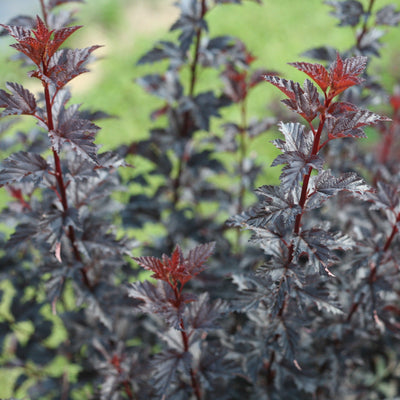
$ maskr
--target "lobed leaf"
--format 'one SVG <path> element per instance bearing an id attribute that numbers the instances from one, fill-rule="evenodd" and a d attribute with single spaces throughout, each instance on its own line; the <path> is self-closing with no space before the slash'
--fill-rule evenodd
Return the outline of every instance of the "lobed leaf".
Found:
<path id="1" fill-rule="evenodd" d="M 318 155 L 312 155 L 312 151 L 314 142 L 314 134 L 310 131 L 305 131 L 304 126 L 298 123 L 279 123 L 279 129 L 285 137 L 286 141 L 279 139 L 273 141 L 276 147 L 282 150 L 283 154 L 279 155 L 273 162 L 271 166 L 275 166 L 281 164 L 287 164 L 282 170 L 280 177 L 282 186 L 286 188 L 289 192 L 297 185 L 301 183 L 305 174 L 308 173 L 309 168 L 321 170 L 323 166 L 323 161 Z"/>
<path id="2" fill-rule="evenodd" d="M 371 187 L 359 176 L 355 173 L 346 173 L 337 177 L 332 174 L 331 170 L 326 170 L 321 172 L 316 176 L 311 177 L 310 183 L 309 196 L 305 206 L 309 209 L 318 208 L 329 198 L 336 195 L 342 191 L 350 192 L 354 197 L 364 198 L 367 192 L 371 191 Z"/>
<path id="3" fill-rule="evenodd" d="M 331 297 L 331 293 L 325 288 L 317 288 L 310 286 L 303 288 L 297 288 L 297 290 L 300 295 L 305 301 L 317 305 L 318 309 L 324 311 L 337 315 L 343 314 L 343 312 L 339 302 Z"/>
<path id="4" fill-rule="evenodd" d="M 338 260 L 337 256 L 334 253 L 330 245 L 333 241 L 333 237 L 329 232 L 319 228 L 313 228 L 309 230 L 305 230 L 301 232 L 298 239 L 296 252 L 300 254 L 300 253 L 304 252 L 308 254 L 308 258 L 311 267 L 322 275 L 327 275 L 333 277 L 334 275 L 330 272 L 329 267 Z"/>
<path id="5" fill-rule="evenodd" d="M 320 64 L 316 63 L 299 62 L 295 62 L 288 64 L 292 66 L 305 73 L 313 79 L 322 90 L 325 93 L 330 84 L 330 77 L 328 72 L 324 66 Z"/>
<path id="6" fill-rule="evenodd" d="M 96 164 L 98 164 L 97 155 L 97 147 L 94 143 L 95 134 L 97 133 L 100 128 L 89 120 L 81 119 L 78 111 L 79 105 L 73 105 L 66 109 L 61 102 L 57 107 L 53 106 L 54 126 L 55 124 L 54 130 L 50 131 L 49 135 L 54 149 L 59 152 L 65 143 L 69 143 L 74 150 L 83 158 Z"/>
<path id="7" fill-rule="evenodd" d="M 390 4 L 383 7 L 377 11 L 376 16 L 376 24 L 379 25 L 395 26 L 399 25 L 400 21 L 400 12 L 396 10 L 396 6 L 392 4 Z"/>
<path id="8" fill-rule="evenodd" d="M 213 253 L 215 248 L 215 242 L 209 242 L 211 243 L 201 244 L 190 250 L 185 260 L 186 267 L 188 271 L 192 276 L 196 275 L 205 269 L 204 264 Z"/>
<path id="9" fill-rule="evenodd" d="M 152 362 L 153 368 L 153 374 L 154 384 L 157 391 L 160 395 L 165 395 L 168 391 L 168 389 L 176 378 L 175 376 L 179 370 L 183 367 L 183 353 L 177 351 L 172 349 L 169 349 L 165 351 L 157 354 L 154 358 Z"/>
<path id="10" fill-rule="evenodd" d="M 329 71 L 331 83 L 329 93 L 329 97 L 332 98 L 336 96 L 343 91 L 352 86 L 359 84 L 364 80 L 358 76 L 363 72 L 366 67 L 367 63 L 367 57 L 361 56 L 353 57 L 342 60 L 338 52 L 337 54 L 336 61 L 331 64 Z"/>
<path id="11" fill-rule="evenodd" d="M 377 185 L 378 187 L 376 193 L 369 193 L 369 200 L 373 202 L 371 209 L 389 210 L 396 213 L 400 213 L 400 194 L 399 185 L 394 183 L 391 184 L 379 181 Z"/>
<path id="12" fill-rule="evenodd" d="M 292 81 L 281 78 L 275 75 L 265 75 L 264 78 L 267 82 L 269 82 L 275 86 L 279 89 L 287 96 L 292 100 L 295 100 L 295 92 L 299 90 L 299 88 L 301 89 L 299 84 Z"/>
<path id="13" fill-rule="evenodd" d="M 309 122 L 313 121 L 321 107 L 321 104 L 319 99 L 319 95 L 316 87 L 307 79 L 304 84 L 303 90 L 299 84 L 295 83 L 293 89 L 294 99 L 285 99 L 281 101 L 295 112 L 296 112 Z"/>
<path id="14" fill-rule="evenodd" d="M 200 3 L 196 0 L 180 0 L 176 4 L 180 9 L 181 13 L 177 21 L 171 26 L 170 31 L 178 30 L 182 31 L 181 32 L 178 39 L 180 43 L 180 47 L 182 52 L 186 53 L 189 49 L 192 43 L 194 38 L 199 30 L 206 31 L 208 30 L 207 23 L 203 17 L 202 12 L 202 7 Z"/>
<path id="15" fill-rule="evenodd" d="M 36 103 L 35 97 L 29 90 L 24 88 L 21 84 L 8 82 L 6 84 L 7 89 L 12 93 L 10 94 L 0 88 L 0 108 L 5 108 L 2 113 L 1 116 L 12 115 L 31 115 L 35 114 L 37 108 Z"/>
<path id="16" fill-rule="evenodd" d="M 92 46 L 84 49 L 61 49 L 54 53 L 49 63 L 49 68 L 47 76 L 57 88 L 61 88 L 74 78 L 88 71 L 88 70 L 85 66 L 91 53 L 102 46 Z"/>
<path id="17" fill-rule="evenodd" d="M 215 321 L 219 318 L 221 318 L 223 314 L 227 312 L 227 303 L 219 299 L 211 303 L 207 292 L 200 295 L 196 301 L 190 303 L 186 309 L 185 313 L 185 317 L 187 322 L 192 329 L 207 330 L 216 329 Z"/>
<path id="18" fill-rule="evenodd" d="M 361 2 L 355 0 L 337 1 L 329 0 L 331 1 L 325 1 L 325 3 L 333 7 L 335 10 L 330 14 L 339 19 L 339 26 L 356 26 L 359 22 L 361 17 L 363 16 L 364 12 L 363 6 Z"/>
<path id="19" fill-rule="evenodd" d="M 375 124 L 378 122 L 390 121 L 390 119 L 386 117 L 372 112 L 368 110 L 359 109 L 353 105 L 353 110 L 347 110 L 343 107 L 339 107 L 327 115 L 326 124 L 328 132 L 328 139 L 334 139 L 344 137 L 355 137 L 353 138 L 367 137 L 361 127 Z M 347 109 L 351 106 L 347 103 Z"/>
<path id="20" fill-rule="evenodd" d="M 29 176 L 31 180 L 36 181 L 40 180 L 45 172 L 51 168 L 46 161 L 38 154 L 21 151 L 13 154 L 3 161 L 2 166 L 3 167 L 0 171 L 0 186 L 8 185 L 12 183 L 19 182 Z"/>
<path id="21" fill-rule="evenodd" d="M 166 282 L 158 281 L 155 285 L 148 281 L 143 282 L 135 282 L 130 285 L 128 289 L 128 296 L 141 300 L 143 302 L 137 306 L 141 311 L 150 314 L 159 314 L 164 319 L 167 324 L 175 329 L 179 330 L 181 329 L 180 322 L 181 324 L 185 303 L 184 301 L 177 303 L 174 293 L 170 286 Z"/>

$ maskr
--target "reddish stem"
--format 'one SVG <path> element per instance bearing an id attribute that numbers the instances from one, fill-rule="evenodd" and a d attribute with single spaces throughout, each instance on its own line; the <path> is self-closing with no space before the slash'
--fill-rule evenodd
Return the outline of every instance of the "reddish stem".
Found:
<path id="1" fill-rule="evenodd" d="M 385 245 L 383 249 L 383 252 L 386 252 L 389 248 L 395 236 L 398 231 L 398 229 L 397 225 L 400 221 L 400 212 L 397 216 L 395 224 L 393 226 L 392 231 L 390 235 L 386 241 Z"/>
<path id="2" fill-rule="evenodd" d="M 300 198 L 299 205 L 302 211 L 296 216 L 294 231 L 295 234 L 298 235 L 300 231 L 301 224 L 301 220 L 304 213 L 304 207 L 308 197 L 307 195 L 308 187 L 310 179 L 313 169 L 313 167 L 309 167 L 308 171 L 306 175 L 304 175 L 302 189 Z M 321 116 L 319 124 L 318 129 L 314 137 L 314 141 L 311 156 L 312 157 L 317 155 L 320 148 L 320 141 L 322 132 L 325 122 L 325 114 L 321 114 Z M 329 100 L 326 100 L 325 108 L 329 107 Z"/>
<path id="3" fill-rule="evenodd" d="M 361 41 L 365 34 L 367 33 L 368 29 L 367 25 L 369 17 L 371 14 L 372 10 L 375 0 L 370 0 L 368 8 L 364 21 L 361 33 L 358 35 L 357 40 L 356 46 L 359 50 Z"/>
<path id="4" fill-rule="evenodd" d="M 135 398 L 130 384 L 128 380 L 126 378 L 122 383 L 124 387 L 125 393 L 127 394 L 128 398 L 133 400 Z M 120 358 L 118 357 L 113 358 L 112 363 L 117 372 L 121 375 L 123 372 L 123 371 L 120 364 Z"/>
<path id="5" fill-rule="evenodd" d="M 55 176 L 57 181 L 59 197 L 61 201 L 63 209 L 65 215 L 68 211 L 68 201 L 66 191 L 66 186 L 64 181 L 63 176 L 60 159 L 58 154 L 52 145 L 52 150 L 54 159 L 55 169 Z M 49 132 L 54 130 L 54 124 L 52 112 L 52 103 L 50 97 L 50 93 L 49 86 L 47 82 L 43 82 L 47 115 L 47 126 Z M 68 236 L 71 243 L 75 258 L 79 261 L 83 261 L 75 243 L 75 232 L 73 226 L 70 225 L 68 228 Z M 91 285 L 85 268 L 81 268 L 80 270 L 85 286 L 92 290 L 92 285 Z M 44 74 L 46 71 L 46 64 L 43 60 L 43 64 Z"/>
<path id="6" fill-rule="evenodd" d="M 200 386 L 195 372 L 192 367 L 190 369 L 191 385 L 197 400 L 201 400 Z M 183 345 L 184 351 L 187 352 L 189 351 L 189 340 L 184 323 L 183 319 L 181 317 L 179 324 L 180 325 L 180 329 Z M 176 307 L 179 308 L 179 306 L 182 302 L 181 294 L 176 287 L 175 287 L 170 286 L 173 288 L 175 296 L 176 302 Z"/>

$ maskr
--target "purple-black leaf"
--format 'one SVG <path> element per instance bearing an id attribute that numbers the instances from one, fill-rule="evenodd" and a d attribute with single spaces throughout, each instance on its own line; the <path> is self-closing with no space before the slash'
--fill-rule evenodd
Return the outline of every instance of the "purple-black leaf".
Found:
<path id="1" fill-rule="evenodd" d="M 296 112 L 305 118 L 309 122 L 313 121 L 317 114 L 321 106 L 321 105 L 317 88 L 314 86 L 310 80 L 306 79 L 303 88 L 296 82 L 293 87 L 293 92 L 294 98 L 285 99 L 281 101 L 292 110 Z"/>
<path id="2" fill-rule="evenodd" d="M 167 103 L 172 105 L 175 101 L 179 100 L 183 93 L 183 88 L 181 84 L 175 71 L 166 71 L 163 75 L 157 74 L 152 74 L 141 77 L 136 80 L 139 85 L 143 87 L 144 90 L 152 94 L 165 100 Z"/>
<path id="3" fill-rule="evenodd" d="M 396 6 L 392 4 L 388 4 L 390 5 L 385 6 L 379 10 L 376 14 L 376 24 L 379 25 L 397 26 L 400 22 L 400 12 L 396 10 Z"/>
<path id="4" fill-rule="evenodd" d="M 389 118 L 376 114 L 368 110 L 359 109 L 354 106 L 350 110 L 340 106 L 340 102 L 335 108 L 330 110 L 332 113 L 327 115 L 326 124 L 328 132 L 328 136 L 330 139 L 334 139 L 342 137 L 367 137 L 361 127 L 371 125 L 381 121 L 390 121 Z"/>
<path id="5" fill-rule="evenodd" d="M 139 65 L 143 64 L 156 62 L 165 59 L 169 59 L 171 64 L 171 68 L 174 69 L 178 68 L 180 65 L 184 64 L 186 56 L 184 52 L 176 45 L 172 42 L 164 41 L 160 41 L 155 47 L 139 59 L 137 63 Z"/>
<path id="6" fill-rule="evenodd" d="M 92 52 L 102 46 L 91 46 L 91 47 L 80 49 L 69 49 L 65 48 L 57 51 L 50 60 L 48 73 L 47 77 L 51 80 L 56 87 L 61 88 L 70 81 L 81 74 L 87 72 L 86 64 Z"/>
<path id="7" fill-rule="evenodd" d="M 205 268 L 204 264 L 212 254 L 214 251 L 215 246 L 215 242 L 209 242 L 211 243 L 201 244 L 190 250 L 186 258 L 187 267 L 188 271 L 192 274 L 197 274 Z"/>
<path id="8" fill-rule="evenodd" d="M 193 99 L 187 97 L 183 99 L 182 104 L 182 110 L 189 112 L 198 129 L 209 131 L 210 123 L 211 116 L 220 117 L 219 108 L 223 105 L 221 102 L 222 98 L 217 98 L 212 91 L 207 91 L 209 92 L 202 93 L 198 95 Z"/>
<path id="9" fill-rule="evenodd" d="M 166 282 L 158 280 L 155 285 L 147 281 L 143 282 L 138 282 L 132 283 L 128 289 L 128 296 L 142 300 L 143 303 L 138 306 L 141 311 L 151 314 L 159 314 L 165 321 L 168 325 L 176 329 L 180 329 L 180 324 L 184 308 L 184 302 L 180 303 L 179 308 L 176 308 L 176 300 L 173 292 L 170 286 Z"/>
<path id="10" fill-rule="evenodd" d="M 173 381 L 178 370 L 183 368 L 183 353 L 175 351 L 175 350 L 169 349 L 165 351 L 157 354 L 152 361 L 153 370 L 153 374 L 154 384 L 159 394 L 165 394 Z"/>
<path id="11" fill-rule="evenodd" d="M 355 26 L 359 23 L 360 19 L 364 12 L 363 5 L 359 1 L 353 0 L 347 0 L 345 1 L 325 1 L 325 3 L 333 7 L 336 10 L 331 12 L 331 15 L 339 19 L 339 26 L 345 26 L 349 25 L 351 26 Z"/>
<path id="12" fill-rule="evenodd" d="M 365 193 L 372 190 L 370 186 L 366 184 L 364 180 L 355 173 L 346 173 L 337 177 L 332 174 L 330 170 L 326 170 L 321 172 L 316 176 L 311 177 L 310 183 L 309 196 L 306 205 L 308 209 L 318 208 L 329 198 L 337 194 L 342 191 L 350 192 L 354 196 L 360 198 L 365 198 Z"/>
<path id="13" fill-rule="evenodd" d="M 281 319 L 277 326 L 278 342 L 282 348 L 285 355 L 291 361 L 295 361 L 295 355 L 298 342 L 300 337 L 299 333 L 300 333 L 298 329 L 296 329 L 289 325 L 286 321 Z"/>
<path id="14" fill-rule="evenodd" d="M 49 170 L 50 167 L 44 159 L 38 154 L 21 151 L 11 155 L 3 161 L 1 170 L 0 171 L 0 186 L 9 184 L 20 181 L 27 177 L 36 182 L 40 180 L 45 172 Z"/>
<path id="15" fill-rule="evenodd" d="M 54 109 L 58 112 L 54 114 L 55 120 L 54 124 L 55 124 L 54 130 L 48 133 L 55 151 L 60 152 L 64 144 L 69 143 L 74 150 L 83 158 L 96 164 L 98 164 L 97 157 L 97 147 L 94 143 L 94 137 L 100 128 L 90 121 L 89 120 L 81 119 L 78 109 L 80 105 L 73 105 L 65 109 L 61 103 L 61 107 Z"/>
<path id="16" fill-rule="evenodd" d="M 308 258 L 311 266 L 315 272 L 318 272 L 322 275 L 334 276 L 329 270 L 329 268 L 338 258 L 333 252 L 328 244 L 334 240 L 331 234 L 324 230 L 317 228 L 313 228 L 310 230 L 306 230 L 301 232 L 298 238 L 296 252 L 299 254 L 304 253 L 308 254 Z"/>
<path id="17" fill-rule="evenodd" d="M 279 129 L 285 137 L 285 141 L 278 139 L 273 141 L 273 144 L 278 148 L 284 152 L 298 152 L 302 154 L 306 157 L 310 155 L 313 145 L 314 137 L 311 131 L 306 131 L 304 125 L 297 123 L 286 123 L 279 122 Z"/>
<path id="18" fill-rule="evenodd" d="M 276 121 L 276 119 L 272 117 L 267 117 L 260 120 L 257 120 L 251 121 L 247 128 L 247 130 L 249 137 L 254 138 L 267 131 L 273 126 L 275 125 Z"/>
<path id="19" fill-rule="evenodd" d="M 387 210 L 397 215 L 400 211 L 400 190 L 398 184 L 391 184 L 383 182 L 378 182 L 378 189 L 376 193 L 369 193 L 369 200 L 373 202 L 371 209 L 376 209 Z"/>
<path id="20" fill-rule="evenodd" d="M 36 20 L 29 16 L 20 15 L 11 19 L 7 24 L 7 26 L 19 26 L 24 27 L 28 29 L 33 29 L 36 25 Z M 4 30 L 0 31 L 0 36 L 7 34 L 7 29 L 2 29 Z"/>
<path id="21" fill-rule="evenodd" d="M 339 303 L 337 300 L 332 299 L 331 293 L 327 289 L 323 288 L 316 288 L 311 286 L 300 289 L 299 287 L 297 290 L 300 296 L 308 303 L 315 304 L 319 310 L 325 311 L 334 314 L 344 314 Z"/>
<path id="22" fill-rule="evenodd" d="M 212 303 L 210 301 L 208 293 L 202 293 L 195 302 L 190 303 L 186 309 L 185 314 L 185 319 L 189 326 L 193 329 L 207 330 L 214 329 L 218 329 L 214 321 L 221 317 L 227 310 L 227 304 L 220 299 L 217 300 Z"/>
<path id="23" fill-rule="evenodd" d="M 203 18 L 202 11 L 202 7 L 200 3 L 196 0 L 180 0 L 177 4 L 181 11 L 181 14 L 177 21 L 171 26 L 170 31 L 178 30 L 182 31 L 179 36 L 180 47 L 183 53 L 187 52 L 198 30 L 207 31 L 207 23 Z"/>
<path id="24" fill-rule="evenodd" d="M 7 82 L 6 85 L 7 89 L 12 93 L 10 94 L 0 88 L 0 108 L 5 108 L 1 114 L 2 116 L 11 115 L 21 115 L 19 114 L 33 115 L 36 110 L 36 102 L 35 97 L 29 90 L 24 88 L 22 85 L 15 83 Z"/>
<path id="25" fill-rule="evenodd" d="M 301 213 L 301 209 L 298 205 L 298 191 L 296 187 L 291 191 L 287 191 L 286 189 L 279 186 L 263 185 L 255 191 L 260 200 L 259 204 L 252 208 L 248 213 L 249 217 L 247 221 L 248 224 L 257 227 L 262 227 L 268 224 L 275 219 L 283 217 L 288 225 L 293 222 L 297 214 Z"/>

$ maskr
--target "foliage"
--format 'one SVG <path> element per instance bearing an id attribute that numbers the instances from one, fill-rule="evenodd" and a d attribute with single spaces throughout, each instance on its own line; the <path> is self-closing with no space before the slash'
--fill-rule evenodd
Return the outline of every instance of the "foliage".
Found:
<path id="1" fill-rule="evenodd" d="M 399 289 L 398 285 L 400 210 L 399 184 L 399 92 L 390 95 L 391 118 L 369 109 L 388 97 L 377 78 L 368 74 L 369 58 L 380 56 L 384 26 L 398 26 L 400 12 L 389 4 L 376 11 L 372 0 L 366 9 L 359 1 L 326 1 L 341 26 L 355 27 L 355 46 L 342 53 L 328 47 L 313 49 L 305 53 L 323 63 L 301 61 L 290 64 L 308 77 L 302 85 L 267 69 L 253 69 L 254 57 L 241 40 L 230 36 L 209 37 L 208 17 L 215 7 L 247 6 L 240 0 L 181 0 L 176 4 L 181 14 L 171 28 L 175 39 L 160 41 L 138 60 L 138 64 L 156 64 L 161 72 L 147 74 L 135 82 L 163 103 L 150 115 L 159 125 L 151 130 L 148 137 L 102 154 L 95 140 L 99 129 L 94 120 L 108 117 L 106 112 L 89 112 L 70 102 L 69 82 L 83 73 L 99 46 L 71 50 L 64 44 L 81 26 L 72 26 L 72 13 L 62 6 L 73 0 L 41 1 L 41 17 L 19 16 L 3 26 L 4 33 L 11 36 L 20 60 L 32 68 L 28 76 L 41 82 L 42 93 L 35 93 L 19 83 L 7 82 L 0 93 L 2 148 L 8 152 L 0 168 L 0 185 L 8 191 L 11 200 L 2 212 L 0 221 L 14 228 L 11 235 L 1 235 L 2 308 L 0 314 L 1 361 L 3 369 L 20 371 L 11 391 L 17 397 L 27 395 L 33 399 L 221 399 L 373 399 L 398 395 L 398 383 Z M 258 199 L 252 206 L 250 193 L 264 169 L 250 151 L 253 141 L 277 123 L 277 118 L 251 118 L 247 101 L 255 86 L 268 83 L 284 93 L 283 103 L 294 116 L 277 124 L 282 136 L 271 143 L 280 151 L 271 166 L 282 166 L 278 186 L 264 185 L 255 190 Z M 34 119 L 39 127 L 22 134 L 6 134 L 16 115 Z M 378 147 L 365 154 L 355 140 L 366 136 L 365 129 L 374 129 L 382 135 Z M 130 228 L 145 230 L 148 225 L 162 226 L 162 233 L 141 244 L 127 234 Z M 225 107 L 230 107 L 239 118 L 217 124 Z M 114 194 L 129 189 L 128 201 L 120 203 Z M 204 72 L 219 80 L 220 86 L 201 80 Z M 139 267 L 151 274 L 143 282 Z M 128 159 L 147 168 L 131 168 Z"/>

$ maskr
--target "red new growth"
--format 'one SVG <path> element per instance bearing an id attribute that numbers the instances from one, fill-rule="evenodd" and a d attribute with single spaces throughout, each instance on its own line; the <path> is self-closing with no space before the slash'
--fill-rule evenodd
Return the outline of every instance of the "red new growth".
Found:
<path id="1" fill-rule="evenodd" d="M 205 269 L 204 264 L 211 255 L 215 246 L 215 242 L 200 245 L 191 250 L 186 258 L 183 255 L 181 248 L 177 245 L 170 258 L 164 254 L 161 259 L 152 256 L 140 257 L 132 257 L 142 267 L 153 272 L 152 278 L 164 281 L 170 285 L 175 290 L 179 285 L 181 289 L 186 283 Z"/>
<path id="2" fill-rule="evenodd" d="M 317 83 L 317 84 L 326 95 L 329 87 L 328 99 L 332 99 L 340 93 L 350 87 L 361 83 L 363 79 L 359 77 L 365 68 L 367 63 L 367 57 L 361 56 L 348 58 L 343 61 L 339 54 L 337 53 L 336 61 L 330 67 L 329 71 L 323 66 L 317 63 L 315 64 L 303 62 L 288 63 L 309 76 Z"/>
<path id="3" fill-rule="evenodd" d="M 32 30 L 24 28 L 20 26 L 16 26 L 0 25 L 8 30 L 11 36 L 16 39 L 18 43 L 10 45 L 24 54 L 32 60 L 39 68 L 46 68 L 51 58 L 64 41 L 73 33 L 82 26 L 78 26 L 68 27 L 57 30 L 49 30 L 41 19 L 37 15 L 36 19 L 37 23 L 36 29 Z"/>

